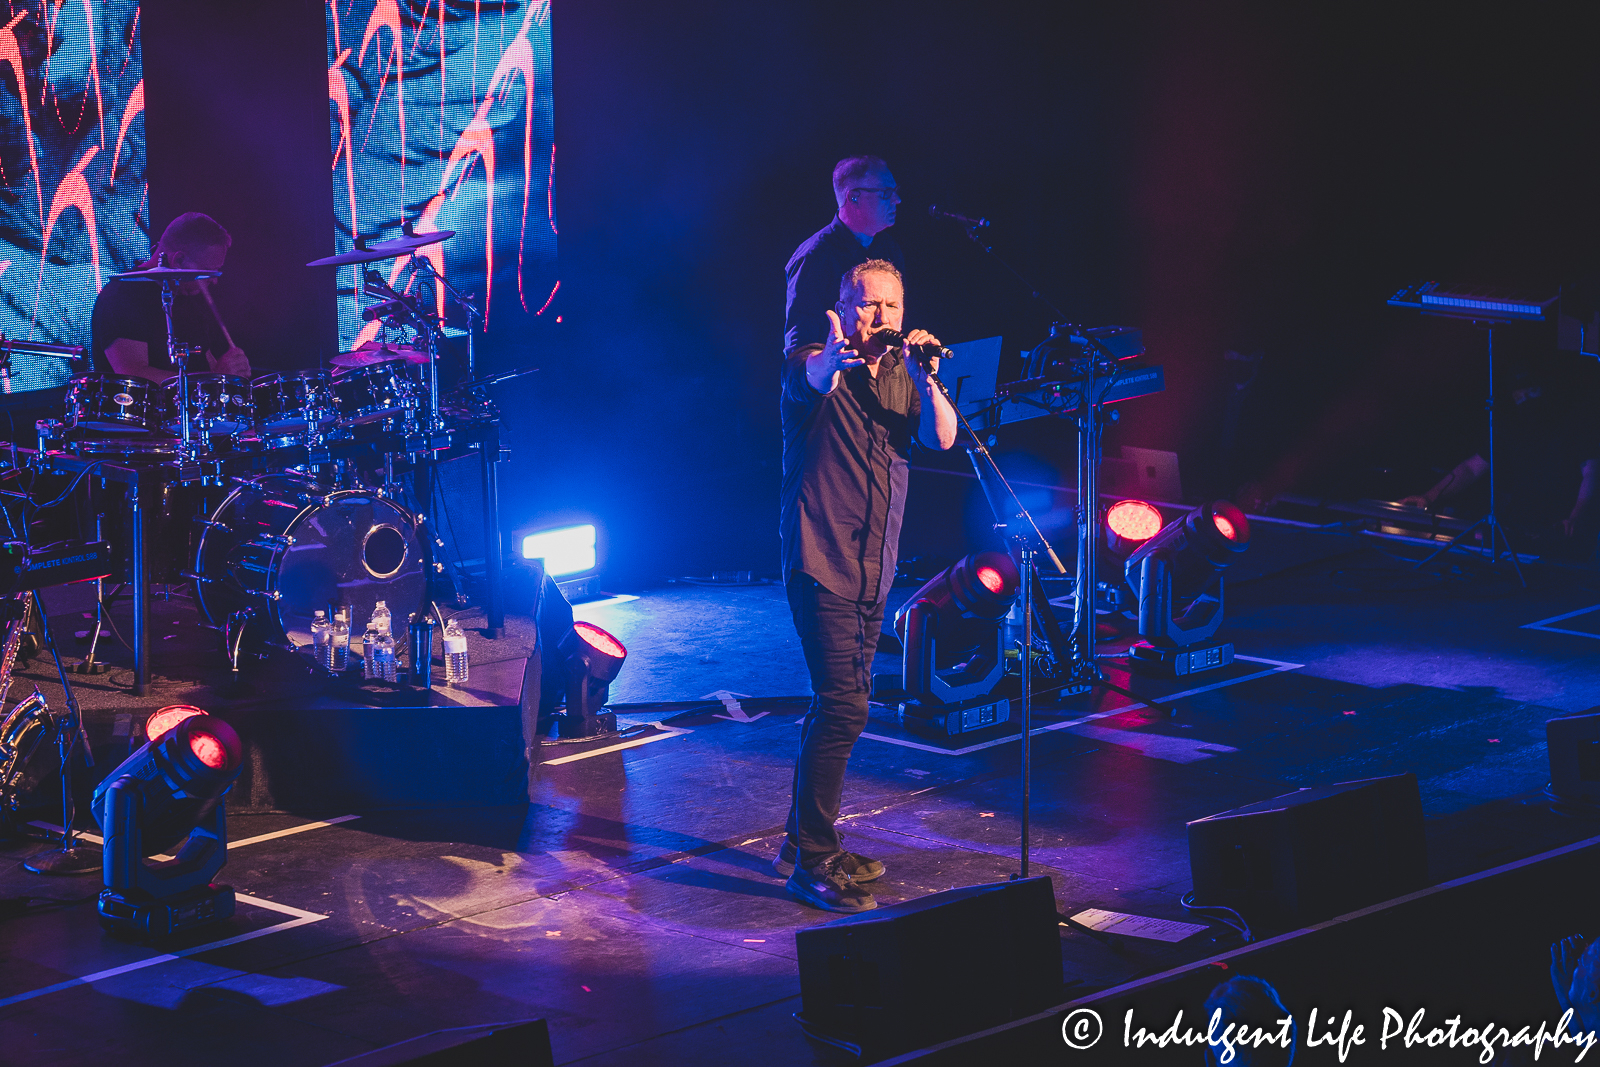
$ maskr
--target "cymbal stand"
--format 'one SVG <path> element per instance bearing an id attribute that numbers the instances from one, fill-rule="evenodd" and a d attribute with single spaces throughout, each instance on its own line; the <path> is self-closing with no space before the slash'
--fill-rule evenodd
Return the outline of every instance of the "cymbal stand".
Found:
<path id="1" fill-rule="evenodd" d="M 446 293 L 467 315 L 467 370 L 465 380 L 470 381 L 476 376 L 475 346 L 476 327 L 481 328 L 486 325 L 483 314 L 470 298 L 463 294 L 447 281 L 444 275 L 438 272 L 430 260 L 418 257 L 412 261 L 417 264 L 416 274 L 424 280 L 431 280 L 443 288 Z"/>
<path id="2" fill-rule="evenodd" d="M 62 789 L 62 832 L 60 848 L 35 855 L 24 861 L 24 868 L 34 873 L 49 875 L 85 874 L 100 870 L 102 866 L 101 849 L 78 844 L 73 824 L 76 816 L 72 785 L 72 757 L 74 748 L 81 740 L 86 768 L 94 768 L 92 752 L 79 705 L 56 646 L 40 593 L 36 590 L 31 594 L 45 640 L 53 658 L 64 693 L 67 713 L 58 717 L 57 740 L 60 754 Z"/>
<path id="3" fill-rule="evenodd" d="M 180 359 L 174 343 L 173 306 L 176 284 L 170 279 L 163 279 L 161 298 L 165 320 L 167 357 L 169 362 L 176 366 L 178 379 L 177 402 L 180 424 L 180 454 L 185 464 L 195 463 L 197 456 L 192 435 L 188 389 L 187 350 Z M 158 259 L 158 266 L 166 266 L 166 255 L 162 252 Z"/>

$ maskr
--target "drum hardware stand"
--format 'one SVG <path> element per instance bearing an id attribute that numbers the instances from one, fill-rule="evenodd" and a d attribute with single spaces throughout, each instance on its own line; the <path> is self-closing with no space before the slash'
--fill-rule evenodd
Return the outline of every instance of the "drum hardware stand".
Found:
<path id="1" fill-rule="evenodd" d="M 179 358 L 174 342 L 173 307 L 176 284 L 171 278 L 161 281 L 161 298 L 165 322 L 167 355 L 170 363 L 176 363 L 178 381 L 177 390 L 180 425 L 180 456 L 185 465 L 198 463 L 198 454 L 193 440 L 188 399 L 187 351 Z M 166 255 L 163 251 L 158 257 L 158 267 L 166 267 Z"/>
<path id="2" fill-rule="evenodd" d="M 104 578 L 95 578 L 96 606 L 93 631 L 87 655 L 81 663 L 72 666 L 74 673 L 93 675 L 103 674 L 110 669 L 109 665 L 95 661 L 98 642 L 105 624 L 106 607 L 104 593 Z M 95 536 L 96 542 L 103 539 L 103 514 L 96 514 Z"/>
<path id="3" fill-rule="evenodd" d="M 224 632 L 224 641 L 228 652 L 231 670 L 236 677 L 239 673 L 239 661 L 244 634 L 248 624 L 254 617 L 254 612 L 247 608 L 232 612 L 225 623 Z"/>
<path id="4" fill-rule="evenodd" d="M 443 289 L 467 315 L 467 380 L 472 379 L 476 372 L 474 322 L 483 327 L 485 321 L 481 312 L 469 298 L 461 293 L 447 281 L 445 277 L 437 272 L 430 260 L 422 257 L 414 257 L 413 262 L 416 266 L 416 274 L 424 280 L 432 280 Z"/>
<path id="5" fill-rule="evenodd" d="M 68 711 L 58 718 L 57 742 L 60 753 L 62 792 L 62 831 L 60 848 L 35 855 L 24 861 L 24 868 L 34 873 L 49 875 L 87 874 L 102 870 L 102 861 L 100 848 L 77 844 L 73 825 L 76 815 L 72 787 L 72 756 L 74 748 L 81 740 L 86 768 L 94 768 L 91 746 L 78 703 L 55 643 L 40 594 L 34 589 L 32 599 L 45 639 L 55 663 Z"/>

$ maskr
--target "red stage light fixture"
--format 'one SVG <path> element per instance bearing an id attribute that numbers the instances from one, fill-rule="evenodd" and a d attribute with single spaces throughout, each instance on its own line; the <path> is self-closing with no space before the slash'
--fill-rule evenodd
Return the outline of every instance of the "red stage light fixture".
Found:
<path id="1" fill-rule="evenodd" d="M 982 552 L 965 557 L 923 585 L 895 615 L 895 629 L 903 648 L 903 688 L 908 698 L 900 707 L 902 723 L 914 731 L 944 737 L 1009 721 L 1009 703 L 988 701 L 1005 670 L 1000 621 L 1009 613 L 1020 592 L 1020 572 L 1010 555 L 999 552 Z"/>
<path id="2" fill-rule="evenodd" d="M 107 776 L 94 791 L 92 812 L 102 829 L 104 888 L 97 903 L 101 924 L 110 931 L 146 937 L 164 935 L 231 916 L 235 907 L 232 887 L 210 884 L 226 860 L 226 824 L 223 797 L 243 768 L 243 748 L 238 735 L 228 723 L 191 706 L 173 706 L 157 712 L 146 726 L 151 739 Z M 180 846 L 173 861 L 151 867 L 144 859 Z"/>
<path id="3" fill-rule="evenodd" d="M 997 570 L 992 567 L 979 567 L 976 573 L 980 583 L 992 593 L 999 594 L 1003 591 L 1005 584 L 1005 577 Z"/>
<path id="4" fill-rule="evenodd" d="M 577 620 L 557 647 L 558 660 L 564 667 L 566 679 L 566 709 L 557 720 L 556 731 L 561 738 L 589 737 L 616 731 L 615 715 L 603 709 L 609 697 L 609 685 L 618 675 L 627 655 L 626 646 L 614 636 L 592 623 Z"/>
<path id="5" fill-rule="evenodd" d="M 626 649 L 619 640 L 599 627 L 587 622 L 579 621 L 574 624 L 574 629 L 585 642 L 604 657 L 615 660 L 618 671 L 627 654 Z M 615 678 L 615 671 L 611 677 Z"/>
<path id="6" fill-rule="evenodd" d="M 1172 522 L 1134 551 L 1126 561 L 1123 573 L 1138 596 L 1140 643 L 1129 649 L 1133 663 L 1166 674 L 1186 674 L 1225 665 L 1233 659 L 1231 643 L 1210 641 L 1224 617 L 1221 571 L 1248 548 L 1250 536 L 1249 520 L 1239 508 L 1227 501 L 1214 501 Z M 1216 581 L 1215 597 L 1202 595 Z"/>
<path id="7" fill-rule="evenodd" d="M 146 741 L 154 741 L 185 719 L 198 715 L 206 714 L 202 709 L 188 705 L 175 705 L 162 708 L 149 717 L 145 726 Z"/>
<path id="8" fill-rule="evenodd" d="M 1107 537 L 1108 548 L 1119 555 L 1125 555 L 1160 532 L 1163 526 L 1162 514 L 1155 506 L 1143 501 L 1131 499 L 1121 501 L 1111 506 L 1106 513 Z"/>

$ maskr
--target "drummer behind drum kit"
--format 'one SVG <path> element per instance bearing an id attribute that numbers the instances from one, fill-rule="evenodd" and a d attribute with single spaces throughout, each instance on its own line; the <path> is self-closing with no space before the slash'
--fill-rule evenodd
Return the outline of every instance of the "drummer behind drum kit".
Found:
<path id="1" fill-rule="evenodd" d="M 441 403 L 437 366 L 442 322 L 371 274 L 365 292 L 382 299 L 365 317 L 385 319 L 386 332 L 409 328 L 411 343 L 372 342 L 330 360 L 332 368 L 263 375 L 251 381 L 229 374 L 188 372 L 198 347 L 173 344 L 171 307 L 177 285 L 218 276 L 218 272 L 170 268 L 162 265 L 113 277 L 160 284 L 174 375 L 163 382 L 96 372 L 70 381 L 62 419 L 39 421 L 39 455 L 169 469 L 166 519 L 192 528 L 159 538 L 180 544 L 184 559 L 156 559 L 168 578 L 191 578 L 206 622 L 222 631 L 235 670 L 242 647 L 302 649 L 309 645 L 314 611 L 344 608 L 352 628 L 364 622 L 379 600 L 424 618 L 428 610 L 433 537 L 421 531 L 431 495 L 420 475 L 442 451 L 499 419 L 482 388 L 528 371 L 467 383 Z M 367 263 L 415 251 L 453 236 L 451 230 L 415 235 L 407 224 L 404 237 L 313 262 L 309 266 Z M 403 489 L 394 469 L 408 461 L 419 474 L 416 498 L 424 513 L 413 513 L 397 501 Z M 469 372 L 472 321 L 482 316 L 419 256 L 414 277 L 438 281 L 469 316 Z"/>

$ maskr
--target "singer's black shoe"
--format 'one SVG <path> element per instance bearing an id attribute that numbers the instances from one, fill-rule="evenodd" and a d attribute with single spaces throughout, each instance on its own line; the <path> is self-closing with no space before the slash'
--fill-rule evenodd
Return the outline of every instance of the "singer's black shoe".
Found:
<path id="1" fill-rule="evenodd" d="M 810 868 L 797 867 L 787 880 L 786 889 L 801 900 L 821 909 L 838 912 L 854 913 L 872 909 L 878 906 L 875 898 L 864 888 L 856 883 L 848 873 L 843 853 L 835 853 Z"/>
<path id="2" fill-rule="evenodd" d="M 839 854 L 844 857 L 845 869 L 856 883 L 865 883 L 873 881 L 884 875 L 885 867 L 881 862 L 852 852 L 845 851 Z M 797 848 L 786 837 L 772 864 L 773 868 L 780 876 L 787 877 L 793 874 L 796 866 Z"/>

